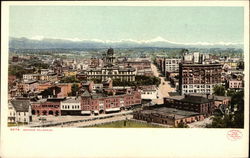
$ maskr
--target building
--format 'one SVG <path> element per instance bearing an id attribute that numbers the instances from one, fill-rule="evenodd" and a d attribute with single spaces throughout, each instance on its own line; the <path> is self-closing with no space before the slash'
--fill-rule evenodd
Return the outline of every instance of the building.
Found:
<path id="1" fill-rule="evenodd" d="M 231 89 L 242 89 L 244 87 L 243 84 L 243 80 L 231 79 L 228 81 L 228 87 Z"/>
<path id="2" fill-rule="evenodd" d="M 165 71 L 167 71 L 163 74 L 166 74 L 166 72 L 172 72 L 179 71 L 179 64 L 181 61 L 181 59 L 179 58 L 165 58 Z"/>
<path id="3" fill-rule="evenodd" d="M 210 116 L 215 108 L 215 105 L 214 100 L 207 97 L 191 95 L 185 95 L 183 96 L 173 96 L 170 98 L 164 98 L 164 104 L 166 107 L 178 109 L 180 110 L 191 111 L 199 113 L 205 116 Z"/>
<path id="4" fill-rule="evenodd" d="M 25 81 L 23 82 L 18 84 L 19 89 L 20 89 L 24 92 L 35 92 L 37 90 L 38 82 L 35 80 L 27 80 L 29 81 Z"/>
<path id="5" fill-rule="evenodd" d="M 11 123 L 27 123 L 32 122 L 31 107 L 30 101 L 28 100 L 13 100 L 9 102 L 8 109 L 8 122 Z"/>
<path id="6" fill-rule="evenodd" d="M 115 63 L 114 51 L 111 47 L 110 49 L 108 49 L 107 53 L 103 55 L 103 60 L 105 64 L 103 67 L 91 68 L 87 70 L 87 78 L 88 80 L 95 79 L 99 79 L 103 81 L 104 81 L 110 78 L 111 79 L 119 79 L 122 81 L 135 81 L 136 70 L 130 66 L 125 67 L 121 67 L 113 64 Z"/>
<path id="7" fill-rule="evenodd" d="M 150 85 L 148 86 L 140 86 L 139 88 L 141 92 L 141 98 L 144 99 L 149 99 L 153 100 L 154 99 L 158 99 L 159 96 L 157 87 L 154 85 Z"/>
<path id="8" fill-rule="evenodd" d="M 121 91 L 115 90 L 118 92 L 114 93 L 110 93 L 110 94 L 106 92 L 100 93 L 89 93 L 86 89 L 81 95 L 81 100 L 82 114 L 99 114 L 113 112 L 117 112 L 125 109 L 130 108 L 133 106 L 140 105 L 141 103 L 141 94 L 138 90 L 130 91 L 129 91 L 125 89 L 124 90 L 128 92 L 122 93 L 121 92 Z"/>
<path id="9" fill-rule="evenodd" d="M 162 108 L 156 108 L 149 110 L 140 110 L 133 113 L 133 118 L 136 119 L 145 121 L 150 122 L 156 123 L 169 125 L 177 127 L 179 123 L 183 123 L 185 124 L 194 122 L 199 121 L 204 119 L 204 117 L 203 115 L 196 112 L 195 112 L 180 110 L 172 108 L 160 107 Z"/>
<path id="10" fill-rule="evenodd" d="M 69 98 L 65 99 L 67 100 L 62 100 L 60 104 L 61 114 L 62 115 L 81 115 L 81 104 L 80 97 L 73 97 Z"/>
<path id="11" fill-rule="evenodd" d="M 179 74 L 179 90 L 181 94 L 198 93 L 207 94 L 212 94 L 213 92 L 213 88 L 215 85 L 222 84 L 221 75 L 222 70 L 222 66 L 219 64 L 185 64 L 181 63 L 180 65 Z"/>
<path id="12" fill-rule="evenodd" d="M 60 103 L 66 99 L 67 98 L 49 98 L 47 99 L 42 99 L 35 102 L 32 102 L 32 115 L 46 115 L 44 116 L 48 115 L 52 115 L 57 116 L 61 115 L 61 112 Z"/>

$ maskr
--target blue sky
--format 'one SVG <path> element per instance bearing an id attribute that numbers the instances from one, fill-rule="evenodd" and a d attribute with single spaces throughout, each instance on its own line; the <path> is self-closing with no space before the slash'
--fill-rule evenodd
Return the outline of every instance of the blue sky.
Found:
<path id="1" fill-rule="evenodd" d="M 244 12 L 243 7 L 157 7 L 102 7 L 90 6 L 92 7 L 75 6 L 11 6 L 9 22 L 10 26 L 9 33 L 10 37 L 25 37 L 30 38 L 40 36 L 46 37 L 63 38 L 95 39 L 106 40 L 119 40 L 123 39 L 146 40 L 152 39 L 157 37 L 161 37 L 168 40 L 178 42 L 228 42 L 243 43 L 244 25 Z"/>

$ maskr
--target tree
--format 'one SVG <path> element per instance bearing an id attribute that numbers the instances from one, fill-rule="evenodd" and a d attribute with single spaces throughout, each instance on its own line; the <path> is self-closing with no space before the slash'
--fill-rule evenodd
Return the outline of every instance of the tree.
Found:
<path id="1" fill-rule="evenodd" d="M 79 83 L 80 81 L 74 76 L 69 76 L 62 78 L 60 81 L 60 83 Z"/>
<path id="2" fill-rule="evenodd" d="M 186 123 L 180 122 L 179 124 L 178 122 L 177 128 L 188 128 L 188 125 Z"/>
<path id="3" fill-rule="evenodd" d="M 51 96 L 56 97 L 58 93 L 62 92 L 61 91 L 61 88 L 56 86 L 52 87 L 51 87 L 47 89 L 46 89 L 39 94 L 41 94 L 43 98 L 48 98 L 48 96 Z"/>
<path id="4" fill-rule="evenodd" d="M 237 91 L 239 92 L 234 92 L 232 93 L 231 104 L 231 110 L 236 104 L 238 108 L 236 112 L 228 114 L 228 115 L 226 114 L 222 116 L 215 116 L 214 115 L 213 120 L 211 125 L 207 125 L 208 128 L 243 128 L 244 126 L 244 92 L 242 91 Z"/>
<path id="5" fill-rule="evenodd" d="M 78 84 L 73 84 L 71 87 L 71 94 L 69 95 L 76 96 L 77 92 L 79 91 L 79 87 Z"/>
<path id="6" fill-rule="evenodd" d="M 103 81 L 100 79 L 96 78 L 92 78 L 91 81 L 93 81 L 95 83 L 101 83 Z"/>
<path id="7" fill-rule="evenodd" d="M 24 69 L 24 66 L 16 65 L 9 65 L 9 73 L 8 71 L 9 75 L 13 75 L 20 79 L 21 78 L 23 77 L 23 74 L 32 73 L 33 73 L 33 70 L 28 70 Z"/>
<path id="8" fill-rule="evenodd" d="M 220 96 L 225 96 L 225 91 L 226 93 L 225 88 L 225 87 L 221 85 L 215 85 L 215 87 L 213 89 L 214 93 L 213 94 Z"/>

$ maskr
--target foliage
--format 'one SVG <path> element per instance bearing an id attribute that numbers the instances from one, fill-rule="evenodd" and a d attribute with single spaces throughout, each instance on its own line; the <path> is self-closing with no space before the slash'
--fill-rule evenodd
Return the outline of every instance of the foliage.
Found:
<path id="1" fill-rule="evenodd" d="M 160 78 L 153 76 L 136 76 L 135 79 L 135 81 L 122 81 L 119 79 L 114 79 L 113 81 L 113 85 L 116 86 L 135 86 L 150 85 L 154 85 L 159 86 L 160 82 L 161 84 Z"/>
<path id="2" fill-rule="evenodd" d="M 217 116 L 213 117 L 213 120 L 211 125 L 207 125 L 208 128 L 243 128 L 244 126 L 244 93 L 245 92 L 241 91 L 236 92 L 234 91 L 230 92 L 231 98 L 231 109 L 233 109 L 234 105 L 237 105 L 237 111 L 228 115 L 221 116 Z"/>
<path id="3" fill-rule="evenodd" d="M 122 81 L 119 79 L 114 79 L 113 82 L 113 86 L 135 86 L 136 84 L 136 82 L 132 81 Z"/>
<path id="4" fill-rule="evenodd" d="M 61 92 L 61 88 L 56 86 L 55 87 L 51 87 L 47 89 L 46 89 L 40 93 L 43 97 L 44 98 L 48 98 L 48 96 L 54 96 L 54 97 L 59 93 Z M 55 89 L 55 93 L 54 95 L 54 91 Z"/>
<path id="5" fill-rule="evenodd" d="M 231 100 L 231 104 L 232 106 L 237 105 L 238 110 L 239 112 L 244 113 L 244 91 L 242 90 L 237 92 L 236 92 L 232 95 Z"/>
<path id="6" fill-rule="evenodd" d="M 8 72 L 9 70 L 9 75 L 13 75 L 20 79 L 21 78 L 23 77 L 23 74 L 33 73 L 33 70 L 27 70 L 23 68 L 25 67 L 18 65 L 9 65 L 9 69 Z"/>
<path id="7" fill-rule="evenodd" d="M 215 116 L 214 115 L 213 120 L 211 125 L 207 125 L 206 127 L 211 128 L 230 128 L 234 126 L 233 119 L 232 121 L 233 116 L 231 114 L 229 115 L 219 116 Z"/>
<path id="8" fill-rule="evenodd" d="M 223 85 L 215 85 L 215 87 L 213 89 L 214 93 L 213 94 L 220 96 L 225 96 L 226 93 L 225 88 Z"/>
<path id="9" fill-rule="evenodd" d="M 135 79 L 137 85 L 154 85 L 159 86 L 159 85 L 161 82 L 160 78 L 153 76 L 136 76 Z"/>
<path id="10" fill-rule="evenodd" d="M 240 69 L 244 69 L 244 61 L 240 61 L 237 66 L 239 70 Z"/>
<path id="11" fill-rule="evenodd" d="M 38 60 L 34 60 L 36 61 L 31 61 L 30 66 L 32 66 L 38 69 L 45 69 L 49 68 L 49 65 L 42 62 Z"/>
<path id="12" fill-rule="evenodd" d="M 77 92 L 79 91 L 79 87 L 78 84 L 73 84 L 71 87 L 71 91 L 70 95 L 72 96 L 76 96 Z"/>
<path id="13" fill-rule="evenodd" d="M 22 123 L 24 122 L 8 122 L 8 127 L 20 126 L 27 125 L 27 123 L 26 122 Z"/>
<path id="14" fill-rule="evenodd" d="M 177 128 L 188 128 L 188 125 L 182 122 L 180 122 L 179 124 L 178 122 Z"/>
<path id="15" fill-rule="evenodd" d="M 91 81 L 92 81 L 96 84 L 101 83 L 103 81 L 100 79 L 96 78 L 92 78 Z"/>
<path id="16" fill-rule="evenodd" d="M 79 83 L 80 81 L 74 76 L 66 76 L 68 77 L 63 77 L 60 81 L 60 83 Z"/>
<path id="17" fill-rule="evenodd" d="M 227 93 L 227 96 L 231 97 L 237 92 L 233 89 L 229 89 L 231 90 L 227 90 L 226 95 Z"/>

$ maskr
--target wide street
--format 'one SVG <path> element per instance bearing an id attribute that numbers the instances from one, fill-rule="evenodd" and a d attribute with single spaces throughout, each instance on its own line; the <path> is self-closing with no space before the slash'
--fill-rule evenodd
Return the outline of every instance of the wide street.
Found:
<path id="1" fill-rule="evenodd" d="M 160 73 L 158 72 L 157 67 L 153 64 L 151 62 L 151 66 L 154 76 L 159 77 L 161 80 L 161 82 L 158 88 L 159 99 L 158 97 L 158 99 L 154 99 L 153 102 L 157 104 L 163 104 L 163 98 L 165 97 L 169 97 L 169 93 L 168 95 L 169 92 L 174 92 L 175 90 L 175 88 L 172 88 L 169 82 L 170 81 L 166 81 L 165 82 L 164 77 L 160 77 Z"/>

